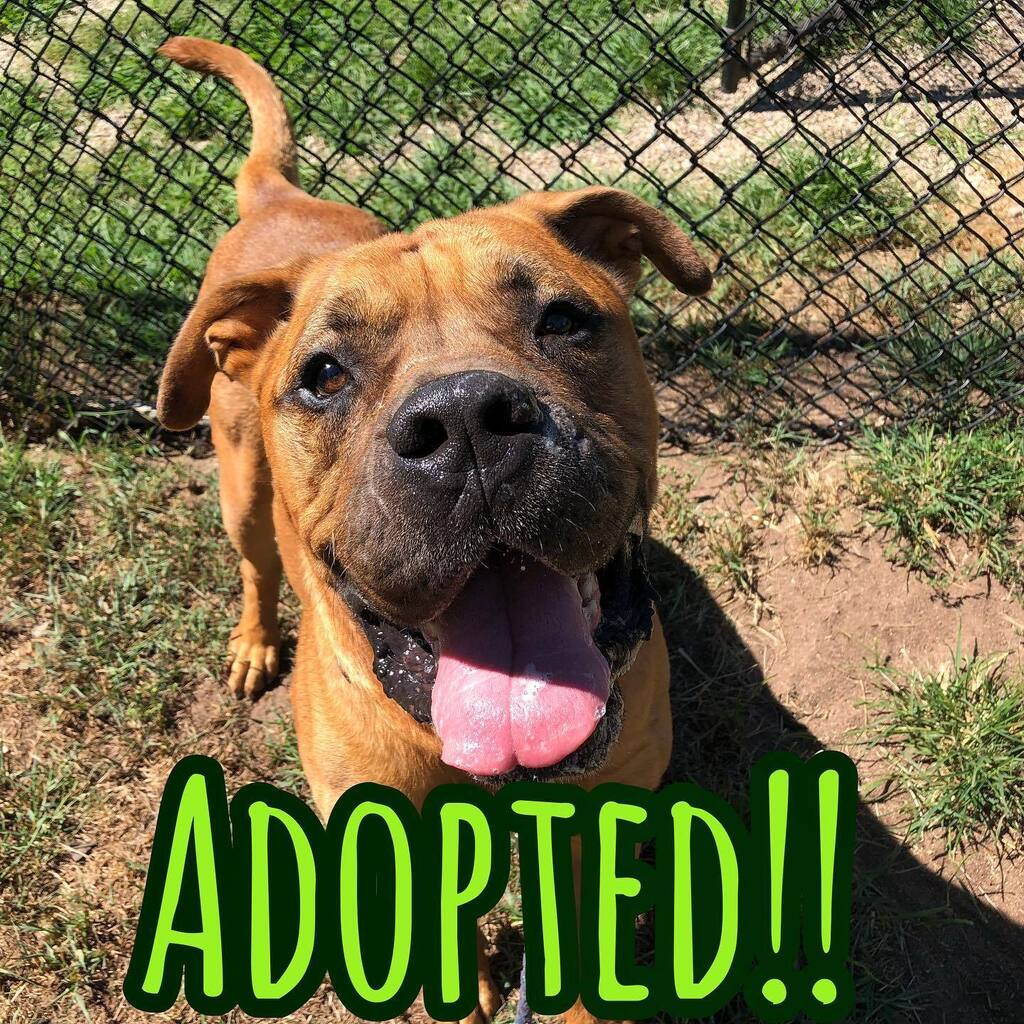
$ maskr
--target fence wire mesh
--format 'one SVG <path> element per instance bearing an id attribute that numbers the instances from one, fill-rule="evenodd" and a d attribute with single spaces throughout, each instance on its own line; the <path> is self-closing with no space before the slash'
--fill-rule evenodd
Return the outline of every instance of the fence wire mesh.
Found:
<path id="1" fill-rule="evenodd" d="M 228 0 L 0 0 L 0 167 L 5 201 L 0 212 L 0 398 L 4 419 L 40 432 L 87 411 L 115 414 L 152 405 L 161 358 L 195 295 L 209 249 L 234 218 L 232 179 L 247 146 L 249 123 L 239 97 L 224 82 L 200 79 L 154 54 L 171 34 L 194 34 L 240 45 L 273 71 L 293 114 L 307 190 L 367 208 L 398 229 L 534 189 L 613 183 L 651 200 L 687 226 L 718 271 L 709 297 L 685 301 L 654 275 L 641 282 L 633 313 L 660 390 L 668 439 L 685 444 L 767 428 L 831 437 L 923 416 L 960 425 L 1021 407 L 1024 384 L 1022 309 L 1024 10 L 1017 4 L 972 0 L 793 0 L 785 5 L 734 0 L 576 0 L 570 3 L 496 0 L 282 0 L 239 3 Z"/>

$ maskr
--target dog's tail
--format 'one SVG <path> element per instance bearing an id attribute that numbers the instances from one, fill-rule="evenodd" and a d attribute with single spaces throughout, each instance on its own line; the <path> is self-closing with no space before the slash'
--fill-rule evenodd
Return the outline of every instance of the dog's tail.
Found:
<path id="1" fill-rule="evenodd" d="M 236 180 L 239 211 L 242 217 L 258 203 L 272 197 L 274 192 L 291 191 L 298 187 L 297 154 L 289 116 L 281 94 L 267 71 L 246 54 L 236 48 L 198 37 L 178 36 L 167 40 L 157 51 L 186 68 L 227 79 L 239 90 L 249 110 L 253 128 L 249 154 Z"/>

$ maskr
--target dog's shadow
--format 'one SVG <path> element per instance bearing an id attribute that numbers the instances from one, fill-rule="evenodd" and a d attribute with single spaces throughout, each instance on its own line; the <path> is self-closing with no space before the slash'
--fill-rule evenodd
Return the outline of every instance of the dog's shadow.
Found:
<path id="1" fill-rule="evenodd" d="M 861 801 L 858 808 L 851 951 L 858 999 L 853 1021 L 916 1021 L 990 1024 L 1024 1020 L 1024 929 L 919 862 Z M 785 749 L 809 758 L 824 745 L 777 701 L 765 682 L 760 665 L 698 575 L 666 546 L 653 542 L 647 555 L 670 651 L 674 746 L 666 781 L 691 781 L 725 798 L 744 813 L 750 765 L 768 751 Z M 722 1022 L 752 1019 L 739 1000 L 714 1018 Z"/>

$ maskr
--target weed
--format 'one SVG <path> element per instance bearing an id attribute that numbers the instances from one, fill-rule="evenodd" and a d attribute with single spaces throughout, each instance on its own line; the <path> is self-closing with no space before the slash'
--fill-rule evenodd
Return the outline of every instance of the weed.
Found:
<path id="1" fill-rule="evenodd" d="M 757 533 L 752 523 L 738 506 L 705 520 L 704 538 L 707 554 L 706 567 L 709 574 L 727 594 L 742 596 L 753 604 L 755 619 L 759 619 L 764 607 L 764 600 L 758 589 L 759 559 L 759 546 Z"/>
<path id="2" fill-rule="evenodd" d="M 838 268 L 849 258 L 850 250 L 886 244 L 921 244 L 935 240 L 935 220 L 918 207 L 918 198 L 891 166 L 886 144 L 861 137 L 828 151 L 798 142 L 777 146 L 756 163 L 737 168 L 721 188 L 683 184 L 667 193 L 671 207 L 686 211 L 696 236 L 722 255 L 711 299 L 743 311 L 725 321 L 700 321 L 701 310 L 690 310 L 689 317 L 698 317 L 666 331 L 663 321 L 676 317 L 678 298 L 665 282 L 654 282 L 632 306 L 638 330 L 655 333 L 646 340 L 647 354 L 666 372 L 678 370 L 680 350 L 718 381 L 725 380 L 745 401 L 750 388 L 771 394 L 782 365 L 808 357 L 811 339 L 794 330 L 779 331 L 778 317 L 786 309 L 759 287 L 791 278 L 811 293 L 825 270 Z M 638 177 L 619 183 L 656 204 L 665 202 L 649 184 Z"/>
<path id="3" fill-rule="evenodd" d="M 933 670 L 902 670 L 876 661 L 867 667 L 880 678 L 881 696 L 868 705 L 875 716 L 870 735 L 888 750 L 893 780 L 907 794 L 910 804 L 909 832 L 915 839 L 936 828 L 945 832 L 949 846 L 959 848 L 989 839 L 1017 852 L 1022 848 L 1024 812 L 1024 675 L 1007 671 L 1007 654 L 963 653 L 959 640 L 949 663 Z"/>
<path id="4" fill-rule="evenodd" d="M 350 181 L 328 183 L 321 193 L 322 198 L 349 202 L 354 201 L 353 188 L 367 196 L 366 206 L 387 222 L 413 225 L 429 219 L 452 216 L 478 205 L 491 205 L 510 200 L 518 190 L 504 173 L 497 158 L 474 147 L 467 147 L 464 139 L 448 139 L 440 130 L 432 139 L 382 169 L 355 177 Z"/>
<path id="5" fill-rule="evenodd" d="M 793 506 L 801 534 L 801 561 L 810 568 L 834 565 L 842 544 L 842 530 L 840 518 L 840 500 L 841 486 L 832 481 L 824 480 L 814 473 L 806 479 Z"/>
<path id="6" fill-rule="evenodd" d="M 792 503 L 794 491 L 807 472 L 808 451 L 806 447 L 796 444 L 782 432 L 777 431 L 759 444 L 752 436 L 749 450 L 744 448 L 740 457 L 731 459 L 729 481 L 738 487 L 744 498 L 753 501 L 763 523 L 777 522 Z"/>
<path id="7" fill-rule="evenodd" d="M 767 442 L 733 460 L 730 467 L 730 481 L 755 510 L 747 515 L 755 528 L 779 525 L 790 511 L 795 516 L 801 536 L 800 562 L 810 568 L 834 564 L 842 544 L 841 508 L 845 489 L 843 483 L 818 471 L 808 447 L 794 444 L 793 439 L 777 431 Z"/>
<path id="8" fill-rule="evenodd" d="M 75 846 L 94 799 L 92 790 L 99 774 L 94 758 L 78 763 L 78 749 L 40 751 L 16 766 L 0 743 L 0 957 L 6 965 L 0 972 L 0 985 L 7 978 L 33 977 L 40 974 L 56 981 L 60 992 L 72 999 L 80 998 L 79 990 L 105 959 L 105 952 L 88 941 L 88 919 L 59 886 L 59 866 Z"/>
<path id="9" fill-rule="evenodd" d="M 867 23 L 869 34 L 895 52 L 905 51 L 909 47 L 926 47 L 930 49 L 953 43 L 961 45 L 969 41 L 984 23 L 983 9 L 973 0 L 932 0 L 919 4 L 908 4 L 903 0 L 888 0 L 865 9 L 862 16 Z M 861 17 L 841 24 L 820 43 L 820 53 L 833 55 L 858 45 L 863 45 L 864 31 L 861 27 Z"/>
<path id="10" fill-rule="evenodd" d="M 947 422 L 955 424 L 959 414 L 979 407 L 979 399 L 997 397 L 1013 387 L 1020 369 L 1006 356 L 1006 337 L 1015 331 L 1024 311 L 1021 289 L 1021 260 L 1014 252 L 1001 252 L 969 264 L 955 254 L 938 263 L 926 262 L 907 273 L 894 270 L 875 308 L 889 320 L 892 337 L 873 365 L 888 375 L 902 375 L 912 387 L 915 400 L 948 388 L 950 381 L 964 381 L 958 396 L 951 396 L 944 413 Z"/>
<path id="11" fill-rule="evenodd" d="M 74 754 L 69 755 L 62 763 L 34 758 L 22 767 L 14 767 L 8 754 L 0 749 L 0 818 L 2 822 L 3 854 L 0 858 L 0 892 L 16 885 L 27 893 L 35 889 L 48 890 L 48 880 L 53 863 L 61 857 L 63 849 L 78 829 L 78 813 L 87 798 L 90 781 L 73 770 Z"/>
<path id="12" fill-rule="evenodd" d="M 70 1016 L 95 1002 L 93 989 L 110 983 L 109 940 L 96 932 L 111 927 L 100 900 L 69 886 L 68 862 L 87 862 L 104 810 L 99 794 L 141 765 L 179 750 L 179 714 L 199 678 L 219 675 L 237 576 L 219 524 L 215 488 L 186 461 L 171 461 L 139 441 L 93 435 L 77 441 L 64 437 L 45 450 L 0 439 L 0 531 L 3 545 L 0 578 L 10 597 L 7 632 L 24 640 L 26 653 L 6 660 L 0 706 L 0 958 L 5 964 L 4 980 L 34 987 L 37 1006 L 68 1003 Z M 285 776 L 285 751 L 275 766 Z"/>
<path id="13" fill-rule="evenodd" d="M 1024 435 L 1007 425 L 987 424 L 970 431 L 942 434 L 930 426 L 913 425 L 901 432 L 867 432 L 857 447 L 865 459 L 857 471 L 855 486 L 866 507 L 868 521 L 887 537 L 887 553 L 894 561 L 924 573 L 943 586 L 958 575 L 990 574 L 1011 589 L 1024 587 L 1024 554 L 1015 529 L 1024 511 Z M 968 548 L 968 558 L 959 558 L 956 547 L 958 541 Z"/>
<path id="14" fill-rule="evenodd" d="M 309 802 L 311 798 L 307 781 L 300 762 L 294 722 L 291 716 L 279 716 L 275 724 L 277 728 L 267 734 L 265 741 L 267 755 L 267 766 L 266 779 L 275 785 L 292 793 Z"/>
<path id="15" fill-rule="evenodd" d="M 798 269 L 808 265 L 835 266 L 840 252 L 896 229 L 906 233 L 917 227 L 912 215 L 916 197 L 888 167 L 888 160 L 881 147 L 868 139 L 858 138 L 828 153 L 804 144 L 785 144 L 764 160 L 762 173 L 751 175 L 749 167 L 737 173 L 727 201 L 704 190 L 678 198 L 681 208 L 692 209 L 699 231 L 746 271 L 777 273 L 780 263 L 791 263 Z"/>
<path id="16" fill-rule="evenodd" d="M 61 551 L 67 540 L 68 522 L 76 497 L 76 490 L 59 460 L 51 456 L 31 457 L 22 444 L 6 441 L 0 434 L 0 572 L 11 577 L 24 578 L 43 571 Z"/>
<path id="17" fill-rule="evenodd" d="M 184 465 L 164 458 L 136 442 L 110 441 L 101 437 L 83 441 L 76 450 L 66 442 L 59 458 L 0 441 L 0 472 L 10 484 L 0 506 L 4 524 L 4 561 L 18 569 L 22 581 L 11 609 L 23 619 L 35 621 L 35 660 L 45 682 L 31 695 L 41 708 L 58 709 L 66 715 L 109 722 L 143 743 L 152 741 L 152 729 L 169 729 L 184 685 L 200 675 L 219 671 L 227 624 L 225 611 L 235 596 L 237 581 L 232 557 L 226 555 L 215 492 Z"/>
<path id="18" fill-rule="evenodd" d="M 931 0 L 919 6 L 915 17 L 907 27 L 907 35 L 912 41 L 925 46 L 937 46 L 951 41 L 960 44 L 967 42 L 984 24 L 985 12 L 972 0 Z"/>
<path id="19" fill-rule="evenodd" d="M 690 474 L 682 474 L 663 482 L 656 511 L 659 527 L 659 533 L 676 545 L 684 546 L 695 536 L 701 525 L 697 505 L 689 496 L 696 479 Z"/>
<path id="20" fill-rule="evenodd" d="M 680 551 L 691 557 L 714 582 L 726 598 L 740 596 L 752 604 L 757 619 L 765 605 L 758 589 L 760 523 L 741 502 L 735 502 L 726 510 L 701 510 L 689 495 L 695 478 L 684 474 L 663 485 L 655 519 L 658 534 Z"/>

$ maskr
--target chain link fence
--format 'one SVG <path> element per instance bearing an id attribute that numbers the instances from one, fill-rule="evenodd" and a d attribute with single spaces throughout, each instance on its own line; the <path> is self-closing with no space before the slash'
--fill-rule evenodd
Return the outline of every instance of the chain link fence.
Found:
<path id="1" fill-rule="evenodd" d="M 633 313 L 660 391 L 668 440 L 686 444 L 768 430 L 830 437 L 925 416 L 960 425 L 1023 407 L 1024 353 L 1022 342 L 1024 8 L 979 0 L 793 0 L 785 4 L 737 0 L 576 0 L 569 4 L 523 0 L 261 0 L 246 4 L 223 0 L 0 0 L 0 274 L 0 403 L 5 421 L 39 433 L 88 412 L 113 418 L 151 406 L 162 359 L 196 292 L 209 249 L 234 218 L 232 179 L 246 149 L 249 127 L 243 104 L 230 86 L 189 73 L 154 55 L 169 34 L 194 34 L 240 45 L 272 70 L 294 115 L 305 187 L 314 194 L 360 205 L 399 229 L 530 190 L 602 183 L 627 188 L 661 206 L 686 225 L 718 271 L 709 297 L 685 301 L 653 275 L 641 284 Z"/>

